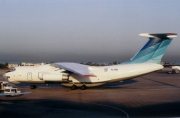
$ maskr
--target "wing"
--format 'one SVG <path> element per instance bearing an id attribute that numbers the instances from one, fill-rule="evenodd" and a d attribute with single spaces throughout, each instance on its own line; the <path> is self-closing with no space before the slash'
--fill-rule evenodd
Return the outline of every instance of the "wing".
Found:
<path id="1" fill-rule="evenodd" d="M 77 64 L 79 63 L 53 63 L 54 66 L 60 68 L 64 69 L 71 72 L 75 73 L 82 76 L 95 76 L 89 69 L 87 65 Z"/>

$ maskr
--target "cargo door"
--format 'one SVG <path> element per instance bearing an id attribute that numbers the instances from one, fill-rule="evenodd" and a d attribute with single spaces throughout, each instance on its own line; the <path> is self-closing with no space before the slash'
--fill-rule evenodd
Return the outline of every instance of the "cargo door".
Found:
<path id="1" fill-rule="evenodd" d="M 33 73 L 29 72 L 27 74 L 27 79 L 28 81 L 32 81 L 32 74 Z"/>

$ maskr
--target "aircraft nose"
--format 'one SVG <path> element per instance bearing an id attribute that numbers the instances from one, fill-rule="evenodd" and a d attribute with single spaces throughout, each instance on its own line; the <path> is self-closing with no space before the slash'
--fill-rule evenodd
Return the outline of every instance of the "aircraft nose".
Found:
<path id="1" fill-rule="evenodd" d="M 9 77 L 10 79 L 9 75 L 8 77 L 6 73 L 4 73 L 3 76 L 4 79 L 8 80 Z"/>

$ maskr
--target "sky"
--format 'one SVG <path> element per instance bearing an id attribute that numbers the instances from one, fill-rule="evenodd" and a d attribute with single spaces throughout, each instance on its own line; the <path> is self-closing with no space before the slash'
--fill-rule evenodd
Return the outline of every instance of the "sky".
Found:
<path id="1" fill-rule="evenodd" d="M 0 62 L 90 62 L 110 62 L 114 61 L 121 62 L 125 61 L 133 57 L 135 53 L 141 49 L 148 39 L 147 38 L 139 37 L 138 34 L 143 33 L 159 33 L 174 32 L 180 35 L 180 0 L 0 0 Z M 172 42 L 163 58 L 163 61 L 173 61 L 180 62 L 180 45 L 179 47 L 180 41 L 178 37 Z"/>

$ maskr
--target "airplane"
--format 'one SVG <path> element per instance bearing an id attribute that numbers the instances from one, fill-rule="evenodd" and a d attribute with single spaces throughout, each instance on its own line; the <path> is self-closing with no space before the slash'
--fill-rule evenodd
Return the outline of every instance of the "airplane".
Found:
<path id="1" fill-rule="evenodd" d="M 71 87 L 72 91 L 80 87 L 83 91 L 84 90 L 88 87 L 93 87 L 103 85 L 107 83 L 114 82 L 124 81 L 130 79 L 160 70 L 164 68 L 160 63 L 163 56 L 167 48 L 170 44 L 173 39 L 173 38 L 177 37 L 177 33 L 159 33 L 155 34 L 143 33 L 138 35 L 140 35 L 140 36 L 149 38 L 149 39 L 145 45 L 136 53 L 134 57 L 133 57 L 129 60 L 117 65 L 105 66 L 92 66 L 84 65 L 77 63 L 59 62 L 50 64 L 31 67 L 31 66 L 21 66 L 13 68 L 8 72 L 3 75 L 5 79 L 12 83 L 18 84 L 19 83 L 29 83 L 31 84 L 30 88 L 32 89 L 37 88 L 35 84 L 42 83 L 59 83 L 63 85 L 64 86 Z"/>

